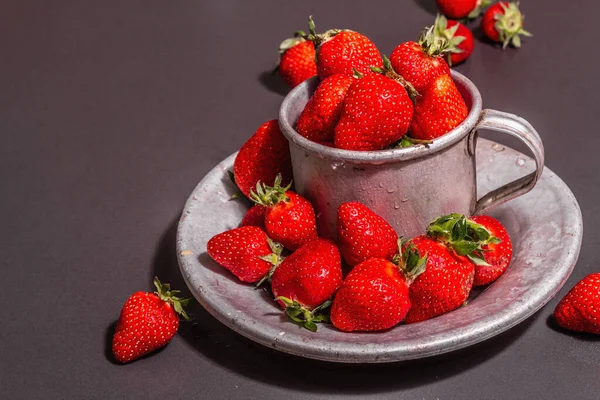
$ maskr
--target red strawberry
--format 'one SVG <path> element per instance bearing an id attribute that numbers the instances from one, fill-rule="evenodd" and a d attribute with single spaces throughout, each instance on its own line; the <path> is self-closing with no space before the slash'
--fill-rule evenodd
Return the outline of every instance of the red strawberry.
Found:
<path id="1" fill-rule="evenodd" d="M 456 19 L 471 18 L 476 18 L 480 15 L 482 6 L 483 8 L 492 3 L 488 0 L 436 0 L 436 3 L 441 13 L 450 18 Z"/>
<path id="2" fill-rule="evenodd" d="M 523 28 L 524 20 L 524 16 L 520 11 L 517 3 L 509 2 L 498 2 L 487 9 L 483 16 L 481 23 L 481 28 L 485 35 L 492 41 L 502 43 L 504 49 L 510 44 L 517 48 L 521 46 L 521 40 L 520 35 L 527 36 L 533 36 Z"/>
<path id="3" fill-rule="evenodd" d="M 432 26 L 424 31 L 421 35 L 418 42 L 406 42 L 399 45 L 394 49 L 390 56 L 391 65 L 395 71 L 411 83 L 418 92 L 424 91 L 438 76 L 443 75 L 450 74 L 450 69 L 442 55 L 448 46 L 448 42 L 437 40 Z"/>
<path id="4" fill-rule="evenodd" d="M 272 120 L 262 124 L 253 135 L 241 148 L 234 162 L 234 176 L 235 182 L 244 195 L 249 196 L 252 189 L 255 188 L 258 182 L 262 182 L 266 184 L 273 184 L 276 176 L 281 174 L 285 183 L 291 182 L 292 172 L 291 161 L 288 142 L 281 132 L 277 120 Z"/>
<path id="5" fill-rule="evenodd" d="M 436 37 L 448 41 L 448 48 L 444 50 L 446 60 L 449 65 L 453 65 L 458 64 L 466 60 L 472 53 L 474 45 L 474 40 L 471 31 L 464 25 L 457 21 L 447 20 L 444 16 L 438 15 L 435 20 L 434 31 Z"/>
<path id="6" fill-rule="evenodd" d="M 278 264 L 281 260 L 281 245 L 270 240 L 262 229 L 255 226 L 244 226 L 221 233 L 215 236 L 210 239 L 207 245 L 207 252 L 215 261 L 227 269 L 242 281 L 247 282 L 256 282 L 268 275 L 273 266 Z"/>
<path id="7" fill-rule="evenodd" d="M 289 190 L 291 183 L 285 187 L 281 187 L 281 176 L 276 177 L 273 187 L 257 184 L 256 192 L 252 192 L 251 197 L 255 203 L 268 208 L 265 217 L 265 223 L 266 231 L 270 238 L 279 242 L 285 247 L 291 250 L 296 250 L 304 244 L 317 238 L 316 218 L 314 210 L 310 202 L 303 197 Z"/>
<path id="8" fill-rule="evenodd" d="M 324 141 L 332 141 L 334 137 L 334 129 L 339 120 L 342 111 L 344 99 L 350 85 L 354 82 L 354 78 L 340 74 L 336 74 L 325 78 L 319 85 L 313 96 L 306 105 L 297 122 L 296 130 L 303 136 L 310 140 L 319 142 Z"/>
<path id="9" fill-rule="evenodd" d="M 311 16 L 309 19 L 309 31 L 308 40 L 313 41 L 317 50 L 317 66 L 319 78 L 323 79 L 335 74 L 343 74 L 352 78 L 354 68 L 360 73 L 366 75 L 372 73 L 370 67 L 383 67 L 381 56 L 379 51 L 373 42 L 364 35 L 350 30 L 330 30 L 322 34 L 316 34 L 314 23 Z"/>
<path id="10" fill-rule="evenodd" d="M 407 90 L 414 96 L 414 89 L 403 78 L 392 71 L 389 60 L 385 58 L 386 67 L 385 74 L 373 74 L 360 78 L 349 87 L 339 122 L 336 126 L 334 142 L 336 147 L 341 149 L 366 151 L 373 150 L 380 150 L 397 141 L 406 134 L 412 118 L 414 106 Z"/>
<path id="11" fill-rule="evenodd" d="M 371 258 L 383 258 L 391 261 L 398 250 L 398 236 L 392 227 L 381 217 L 364 205 L 358 202 L 346 202 L 339 206 L 337 213 L 337 226 L 338 240 L 342 254 L 347 263 L 354 266 Z"/>
<path id="12" fill-rule="evenodd" d="M 600 334 L 600 273 L 592 273 L 577 283 L 559 303 L 554 311 L 554 316 L 558 324 L 564 328 L 569 330 L 586 332 L 596 334 Z"/>
<path id="13" fill-rule="evenodd" d="M 298 31 L 293 38 L 285 39 L 279 47 L 280 59 L 278 67 L 279 74 L 284 81 L 292 88 L 298 85 L 307 79 L 317 74 L 316 59 L 316 53 L 312 41 L 303 40 L 304 32 Z"/>
<path id="14" fill-rule="evenodd" d="M 292 321 L 301 325 L 312 331 L 317 329 L 315 322 L 328 320 L 316 312 L 321 310 L 330 304 L 329 300 L 337 290 L 342 282 L 341 256 L 337 247 L 332 241 L 324 239 L 317 239 L 303 245 L 288 257 L 276 269 L 272 277 L 272 291 L 281 306 L 285 308 Z"/>
<path id="15" fill-rule="evenodd" d="M 426 258 L 420 258 L 413 248 L 407 248 L 403 255 L 403 259 L 397 259 L 401 266 L 396 265 L 387 260 L 376 258 L 369 259 L 359 264 L 349 273 L 336 295 L 332 305 L 330 318 L 335 327 L 343 331 L 376 331 L 388 329 L 396 325 L 404 319 L 411 306 L 409 295 L 409 283 L 421 273 L 426 262 Z"/>
<path id="16" fill-rule="evenodd" d="M 474 285 L 477 286 L 490 284 L 502 275 L 509 266 L 513 253 L 511 240 L 505 228 L 499 221 L 492 217 L 488 216 L 474 216 L 469 219 L 482 226 L 493 236 L 499 240 L 499 243 L 492 242 L 482 246 L 483 251 L 482 253 L 485 263 L 479 263 L 482 265 L 475 265 L 475 270 Z"/>
<path id="17" fill-rule="evenodd" d="M 189 304 L 191 298 L 182 299 L 176 296 L 179 291 L 171 290 L 169 284 L 162 284 L 155 276 L 154 283 L 157 290 L 155 293 L 143 292 L 137 292 L 130 296 L 122 308 L 117 324 L 112 343 L 112 352 L 116 359 L 122 363 L 130 362 L 154 351 L 164 346 L 174 337 L 179 325 L 179 315 L 188 320 L 191 319 L 182 308 Z"/>
<path id="18" fill-rule="evenodd" d="M 410 128 L 410 137 L 421 140 L 430 140 L 438 137 L 450 131 L 460 124 L 468 116 L 468 109 L 461 95 L 453 81 L 450 75 L 441 75 L 434 80 L 416 99 L 414 115 Z"/>
<path id="19" fill-rule="evenodd" d="M 253 205 L 247 212 L 243 218 L 241 222 L 240 226 L 255 226 L 265 230 L 265 226 L 264 221 L 267 208 L 259 205 Z"/>

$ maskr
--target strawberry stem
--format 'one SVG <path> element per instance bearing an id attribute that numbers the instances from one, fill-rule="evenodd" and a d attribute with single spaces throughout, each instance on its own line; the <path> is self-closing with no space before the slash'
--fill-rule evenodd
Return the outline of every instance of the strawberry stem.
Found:
<path id="1" fill-rule="evenodd" d="M 410 241 L 406 241 L 401 237 L 398 240 L 398 252 L 394 257 L 392 261 L 395 264 L 399 266 L 409 284 L 413 282 L 419 275 L 425 271 L 427 262 L 427 255 L 421 256 L 419 253 L 417 248 Z"/>
<path id="2" fill-rule="evenodd" d="M 283 296 L 280 296 L 274 299 L 277 301 L 281 301 L 286 307 L 285 311 L 292 322 L 313 332 L 317 332 L 317 327 L 316 323 L 323 322 L 329 322 L 329 318 L 326 314 L 321 312 L 332 304 L 332 302 L 328 300 L 311 310 L 298 302 Z"/>
<path id="3" fill-rule="evenodd" d="M 413 103 L 419 94 L 412 84 L 409 82 L 399 74 L 395 72 L 388 57 L 384 55 L 382 56 L 384 67 L 383 69 L 376 67 L 370 67 L 371 71 L 377 73 L 381 73 L 389 78 L 394 80 L 403 86 L 409 95 Z"/>
<path id="4" fill-rule="evenodd" d="M 181 298 L 175 295 L 181 292 L 178 290 L 170 290 L 170 284 L 162 284 L 156 276 L 153 283 L 157 290 L 156 293 L 162 301 L 169 303 L 180 316 L 189 322 L 191 319 L 190 317 L 186 312 L 183 307 L 188 306 L 193 299 L 191 297 L 185 298 Z"/>
<path id="5" fill-rule="evenodd" d="M 292 181 L 287 186 L 283 187 L 281 186 L 282 180 L 282 175 L 278 174 L 272 187 L 257 181 L 256 191 L 250 191 L 250 199 L 255 203 L 267 207 L 272 207 L 282 201 L 286 202 L 290 200 L 286 193 L 292 187 Z"/>
<path id="6" fill-rule="evenodd" d="M 264 256 L 260 256 L 259 258 L 272 264 L 272 266 L 264 277 L 256 284 L 255 289 L 260 288 L 266 281 L 271 282 L 272 276 L 276 269 L 281 263 L 286 258 L 282 256 L 283 246 L 279 243 L 269 238 L 267 240 L 272 252 L 271 254 Z"/>

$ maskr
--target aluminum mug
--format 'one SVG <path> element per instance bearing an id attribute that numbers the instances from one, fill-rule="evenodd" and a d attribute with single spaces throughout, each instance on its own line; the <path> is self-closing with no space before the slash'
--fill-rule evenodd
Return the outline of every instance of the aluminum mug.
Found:
<path id="1" fill-rule="evenodd" d="M 475 85 L 460 73 L 452 71 L 452 76 L 469 109 L 468 117 L 453 130 L 434 140 L 429 146 L 419 145 L 413 147 L 375 151 L 352 151 L 327 147 L 311 141 L 298 134 L 294 128 L 298 118 L 319 83 L 316 77 L 306 81 L 292 90 L 283 101 L 279 113 L 280 128 L 289 141 L 296 190 L 312 202 L 315 209 L 320 234 L 325 237 L 336 238 L 337 207 L 344 202 L 355 201 L 363 203 L 390 223 L 400 236 L 413 237 L 423 233 L 429 222 L 440 215 L 454 212 L 470 215 L 477 214 L 524 194 L 533 188 L 542 173 L 544 164 L 544 153 L 542 141 L 533 127 L 525 120 L 512 114 L 488 109 L 483 110 L 481 96 Z M 476 159 L 477 131 L 480 127 L 509 134 L 523 141 L 532 152 L 537 170 L 478 198 L 476 184 Z"/>

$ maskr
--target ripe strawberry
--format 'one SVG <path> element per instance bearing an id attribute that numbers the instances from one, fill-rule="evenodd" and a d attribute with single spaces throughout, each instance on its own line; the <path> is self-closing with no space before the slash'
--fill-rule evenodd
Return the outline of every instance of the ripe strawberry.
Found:
<path id="1" fill-rule="evenodd" d="M 330 30 L 322 34 L 316 34 L 314 22 L 309 16 L 309 31 L 308 40 L 313 41 L 317 50 L 317 66 L 319 78 L 323 79 L 335 74 L 343 74 L 352 78 L 354 69 L 365 75 L 372 74 L 370 66 L 383 67 L 381 56 L 379 51 L 373 42 L 364 35 L 350 30 Z"/>
<path id="2" fill-rule="evenodd" d="M 255 226 L 260 228 L 265 231 L 265 223 L 264 225 L 265 215 L 268 208 L 258 205 L 253 205 L 247 212 L 243 218 L 241 222 L 240 226 Z"/>
<path id="3" fill-rule="evenodd" d="M 449 75 L 440 75 L 426 88 L 416 100 L 414 115 L 410 128 L 410 136 L 415 139 L 426 140 L 434 139 L 450 131 L 460 124 L 468 116 L 468 109 L 458 89 Z"/>
<path id="4" fill-rule="evenodd" d="M 292 174 L 291 159 L 288 142 L 281 132 L 277 120 L 272 120 L 261 125 L 255 133 L 246 142 L 241 148 L 234 162 L 234 176 L 235 182 L 243 194 L 248 197 L 251 191 L 259 181 L 268 184 L 272 184 L 278 174 L 282 175 L 283 181 L 287 183 L 291 181 Z"/>
<path id="5" fill-rule="evenodd" d="M 354 82 L 354 78 L 340 74 L 336 74 L 325 78 L 319 85 L 313 96 L 306 105 L 297 122 L 296 130 L 303 136 L 310 140 L 318 142 L 327 141 L 332 141 L 334 137 L 334 129 L 339 120 L 342 110 L 345 97 L 349 87 Z"/>
<path id="6" fill-rule="evenodd" d="M 270 238 L 279 242 L 288 249 L 292 250 L 296 250 L 304 244 L 317 238 L 316 218 L 314 210 L 310 202 L 303 197 L 289 190 L 291 183 L 285 187 L 281 186 L 282 177 L 278 174 L 272 187 L 265 185 L 257 184 L 256 191 L 251 193 L 251 198 L 255 203 L 268 208 L 265 217 L 265 223 L 266 231 Z"/>
<path id="7" fill-rule="evenodd" d="M 434 28 L 433 26 L 422 32 L 418 42 L 406 42 L 399 45 L 393 50 L 390 56 L 391 64 L 394 70 L 412 84 L 419 93 L 425 90 L 438 76 L 443 75 L 450 74 L 450 69 L 442 55 L 448 46 L 447 40 L 439 40 L 434 33 Z"/>
<path id="8" fill-rule="evenodd" d="M 282 261 L 281 254 L 282 248 L 280 244 L 276 243 L 269 239 L 263 230 L 255 226 L 244 226 L 221 233 L 215 236 L 210 239 L 207 245 L 207 252 L 215 261 L 230 271 L 243 282 L 256 282 L 268 275 L 273 266 L 277 265 Z"/>
<path id="9" fill-rule="evenodd" d="M 117 324 L 112 343 L 112 352 L 116 359 L 122 363 L 130 362 L 154 351 L 164 346 L 174 337 L 179 325 L 179 314 L 188 321 L 190 318 L 183 308 L 189 304 L 191 298 L 182 299 L 176 296 L 179 291 L 170 289 L 170 284 L 162 284 L 155 276 L 154 283 L 157 290 L 155 293 L 143 292 L 137 292 L 130 296 L 122 308 Z"/>
<path id="10" fill-rule="evenodd" d="M 358 202 L 346 202 L 339 206 L 337 213 L 337 230 L 340 249 L 345 260 L 349 265 L 354 266 L 371 258 L 383 258 L 391 261 L 398 250 L 398 236 L 392 227 L 381 217 L 364 205 Z"/>
<path id="11" fill-rule="evenodd" d="M 272 292 L 279 304 L 286 309 L 286 312 L 292 321 L 312 331 L 318 330 L 314 322 L 328 321 L 326 317 L 318 312 L 331 304 L 329 300 L 338 289 L 342 282 L 341 256 L 337 247 L 333 242 L 325 239 L 317 239 L 305 244 L 289 256 L 277 268 L 272 277 Z"/>
<path id="12" fill-rule="evenodd" d="M 519 35 L 528 36 L 533 36 L 523 28 L 524 20 L 524 16 L 520 11 L 517 3 L 509 2 L 498 2 L 487 9 L 483 16 L 481 23 L 481 28 L 485 35 L 491 40 L 495 42 L 501 42 L 504 49 L 510 44 L 518 48 L 521 46 L 521 39 Z"/>
<path id="13" fill-rule="evenodd" d="M 336 148 L 367 151 L 372 150 L 380 150 L 397 141 L 406 134 L 412 118 L 414 106 L 407 90 L 414 96 L 414 89 L 400 76 L 393 72 L 389 60 L 385 58 L 386 69 L 383 74 L 373 74 L 360 78 L 349 87 L 340 119 L 334 130 L 334 141 Z"/>
<path id="14" fill-rule="evenodd" d="M 402 321 L 411 307 L 411 302 L 409 298 L 409 283 L 422 273 L 426 262 L 426 258 L 420 258 L 416 252 L 411 246 L 407 246 L 402 256 L 396 260 L 401 266 L 396 265 L 389 261 L 379 258 L 372 258 L 357 265 L 348 275 L 342 284 L 335 297 L 332 305 L 330 318 L 334 326 L 340 330 L 349 332 L 354 331 L 376 331 L 388 329 L 396 325 Z"/>
<path id="15" fill-rule="evenodd" d="M 511 240 L 505 228 L 499 221 L 492 217 L 488 216 L 474 216 L 469 219 L 482 226 L 493 236 L 499 240 L 499 243 L 492 242 L 482 246 L 482 253 L 485 263 L 476 264 L 475 269 L 474 286 L 486 285 L 492 283 L 504 273 L 509 266 L 513 253 Z"/>
<path id="16" fill-rule="evenodd" d="M 450 18 L 456 19 L 471 18 L 476 18 L 480 15 L 482 7 L 485 7 L 491 3 L 489 0 L 436 0 L 436 3 L 441 13 Z"/>
<path id="17" fill-rule="evenodd" d="M 564 328 L 569 330 L 586 332 L 596 334 L 600 334 L 600 273 L 592 273 L 577 283 L 559 303 L 554 311 L 554 316 L 558 324 Z"/>
<path id="18" fill-rule="evenodd" d="M 286 39 L 281 44 L 279 48 L 280 58 L 278 68 L 279 75 L 292 88 L 298 85 L 307 79 L 317 74 L 316 59 L 316 53 L 312 41 L 306 41 L 303 37 L 305 33 L 301 31 L 297 31 L 293 38 Z"/>
<path id="19" fill-rule="evenodd" d="M 472 53 L 474 45 L 474 40 L 471 31 L 464 25 L 457 21 L 447 20 L 444 16 L 438 15 L 436 18 L 434 26 L 434 33 L 436 37 L 448 42 L 448 47 L 444 50 L 445 54 L 445 58 L 449 65 L 453 65 L 458 64 L 466 60 Z"/>

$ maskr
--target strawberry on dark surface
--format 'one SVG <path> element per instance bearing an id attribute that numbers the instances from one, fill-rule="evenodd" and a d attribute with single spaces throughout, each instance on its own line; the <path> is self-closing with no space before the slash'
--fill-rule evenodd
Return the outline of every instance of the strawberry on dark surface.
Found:
<path id="1" fill-rule="evenodd" d="M 296 322 L 310 330 L 316 330 L 314 322 L 327 320 L 314 313 L 314 309 L 324 309 L 323 304 L 330 299 L 342 283 L 341 257 L 337 246 L 331 241 L 324 239 L 317 239 L 305 244 L 285 259 L 275 270 L 272 277 L 272 291 L 281 306 L 285 308 L 292 321 Z M 315 321 L 315 317 L 319 318 Z"/>
<path id="2" fill-rule="evenodd" d="M 442 54 L 448 46 L 447 41 L 436 40 L 433 26 L 424 30 L 421 34 L 418 42 L 411 41 L 400 44 L 391 52 L 390 59 L 393 70 L 402 76 L 413 85 L 416 90 L 420 93 L 424 90 L 440 75 L 445 75 L 450 73 L 450 69 Z"/>
<path id="3" fill-rule="evenodd" d="M 254 226 L 243 226 L 219 234 L 211 238 L 207 245 L 207 251 L 211 258 L 234 274 L 239 279 L 244 282 L 257 282 L 266 276 L 274 265 L 277 265 L 281 260 L 281 253 L 282 249 L 280 244 L 273 242 L 261 228 Z"/>
<path id="4" fill-rule="evenodd" d="M 333 324 L 337 329 L 348 332 L 357 331 L 378 331 L 388 329 L 398 324 L 405 318 L 411 306 L 411 301 L 409 297 L 409 284 L 422 273 L 427 261 L 426 257 L 421 258 L 413 248 L 408 246 L 402 254 L 395 260 L 399 265 L 380 258 L 372 258 L 359 264 L 348 274 L 333 301 L 330 317 Z"/>
<path id="5" fill-rule="evenodd" d="M 260 205 L 254 205 L 247 211 L 241 222 L 240 226 L 255 226 L 265 230 L 265 226 L 264 222 L 267 209 Z"/>
<path id="6" fill-rule="evenodd" d="M 179 326 L 179 316 L 189 320 L 189 316 L 183 309 L 192 299 L 178 297 L 179 291 L 170 289 L 170 284 L 163 284 L 155 277 L 154 282 L 157 291 L 153 293 L 147 292 L 137 292 L 130 296 L 123 306 L 116 327 L 112 342 L 112 351 L 115 358 L 122 363 L 130 362 L 154 351 L 166 345 L 175 335 Z"/>
<path id="7" fill-rule="evenodd" d="M 450 131 L 459 125 L 468 116 L 468 109 L 463 98 L 450 75 L 441 75 L 434 79 L 431 83 L 416 99 L 414 114 L 410 128 L 410 137 L 421 140 L 429 140 L 434 139 Z"/>
<path id="8" fill-rule="evenodd" d="M 518 7 L 518 3 L 510 2 L 498 2 L 487 9 L 483 16 L 481 23 L 481 28 L 486 37 L 495 42 L 502 43 L 503 48 L 506 48 L 509 44 L 515 47 L 521 47 L 521 40 L 520 36 L 533 36 L 523 28 L 524 24 L 524 16 L 520 11 Z"/>
<path id="9" fill-rule="evenodd" d="M 352 78 L 354 69 L 365 76 L 372 73 L 370 67 L 383 67 L 382 59 L 379 51 L 374 43 L 366 36 L 357 32 L 347 30 L 333 29 L 321 34 L 316 34 L 314 23 L 311 16 L 309 19 L 309 29 L 310 33 L 307 38 L 314 42 L 317 53 L 317 66 L 319 78 L 323 79 L 335 74 L 343 74 Z"/>
<path id="10" fill-rule="evenodd" d="M 325 78 L 319 85 L 313 96 L 306 105 L 297 122 L 296 129 L 300 134 L 308 139 L 318 142 L 331 141 L 334 139 L 334 129 L 340 118 L 346 93 L 355 79 L 346 75 L 340 74 L 336 74 Z"/>
<path id="11" fill-rule="evenodd" d="M 409 92 L 414 96 L 414 88 L 392 70 L 390 63 L 385 59 L 386 66 L 384 71 L 359 78 L 348 90 L 340 119 L 335 129 L 334 147 L 349 150 L 358 150 L 362 151 L 381 150 L 402 138 L 406 133 L 412 119 L 414 108 Z"/>
<path id="12" fill-rule="evenodd" d="M 478 17 L 481 13 L 482 8 L 490 4 L 492 0 L 436 0 L 436 4 L 441 13 L 448 17 L 453 19 L 474 18 Z"/>
<path id="13" fill-rule="evenodd" d="M 488 216 L 472 216 L 470 220 L 484 227 L 488 232 L 499 240 L 499 243 L 489 243 L 482 246 L 482 254 L 485 262 L 475 266 L 475 270 L 474 285 L 477 286 L 490 284 L 500 277 L 506 270 L 510 263 L 513 252 L 511 240 L 505 227 L 495 218 Z"/>
<path id="14" fill-rule="evenodd" d="M 600 335 L 600 273 L 592 273 L 584 278 L 573 287 L 568 293 L 558 304 L 553 313 L 556 322 L 562 327 L 569 330 L 590 333 Z"/>
<path id="15" fill-rule="evenodd" d="M 316 218 L 314 210 L 310 202 L 300 195 L 294 192 L 289 190 L 291 183 L 287 186 L 283 187 L 281 185 L 282 181 L 281 176 L 277 176 L 272 186 L 257 184 L 256 189 L 251 195 L 252 200 L 257 204 L 266 207 L 265 222 L 266 231 L 270 238 L 280 243 L 289 250 L 295 250 L 304 244 L 317 238 Z"/>
<path id="16" fill-rule="evenodd" d="M 271 185 L 278 174 L 282 174 L 282 181 L 286 184 L 291 182 L 292 174 L 291 161 L 288 142 L 279 129 L 279 125 L 277 120 L 272 120 L 261 125 L 258 129 L 244 144 L 239 151 L 234 162 L 234 176 L 235 182 L 243 194 L 248 197 L 259 181 L 260 182 Z"/>
<path id="17" fill-rule="evenodd" d="M 473 50 L 474 44 L 473 36 L 470 30 L 460 22 L 452 20 L 447 20 L 444 16 L 438 15 L 436 18 L 434 26 L 434 33 L 436 37 L 447 41 L 448 45 L 444 52 L 446 60 L 450 66 L 458 64 L 469 58 Z"/>
<path id="18" fill-rule="evenodd" d="M 371 258 L 382 258 L 391 261 L 398 250 L 398 236 L 392 227 L 381 217 L 364 205 L 358 202 L 345 202 L 338 208 L 337 217 L 337 232 L 340 249 L 345 260 L 349 265 L 353 266 L 358 264 Z"/>
<path id="19" fill-rule="evenodd" d="M 316 59 L 315 61 L 316 54 L 313 43 L 302 38 L 305 32 L 298 31 L 294 37 L 284 40 L 279 47 L 280 58 L 278 68 L 279 76 L 292 88 L 298 85 L 307 79 L 317 74 Z"/>

